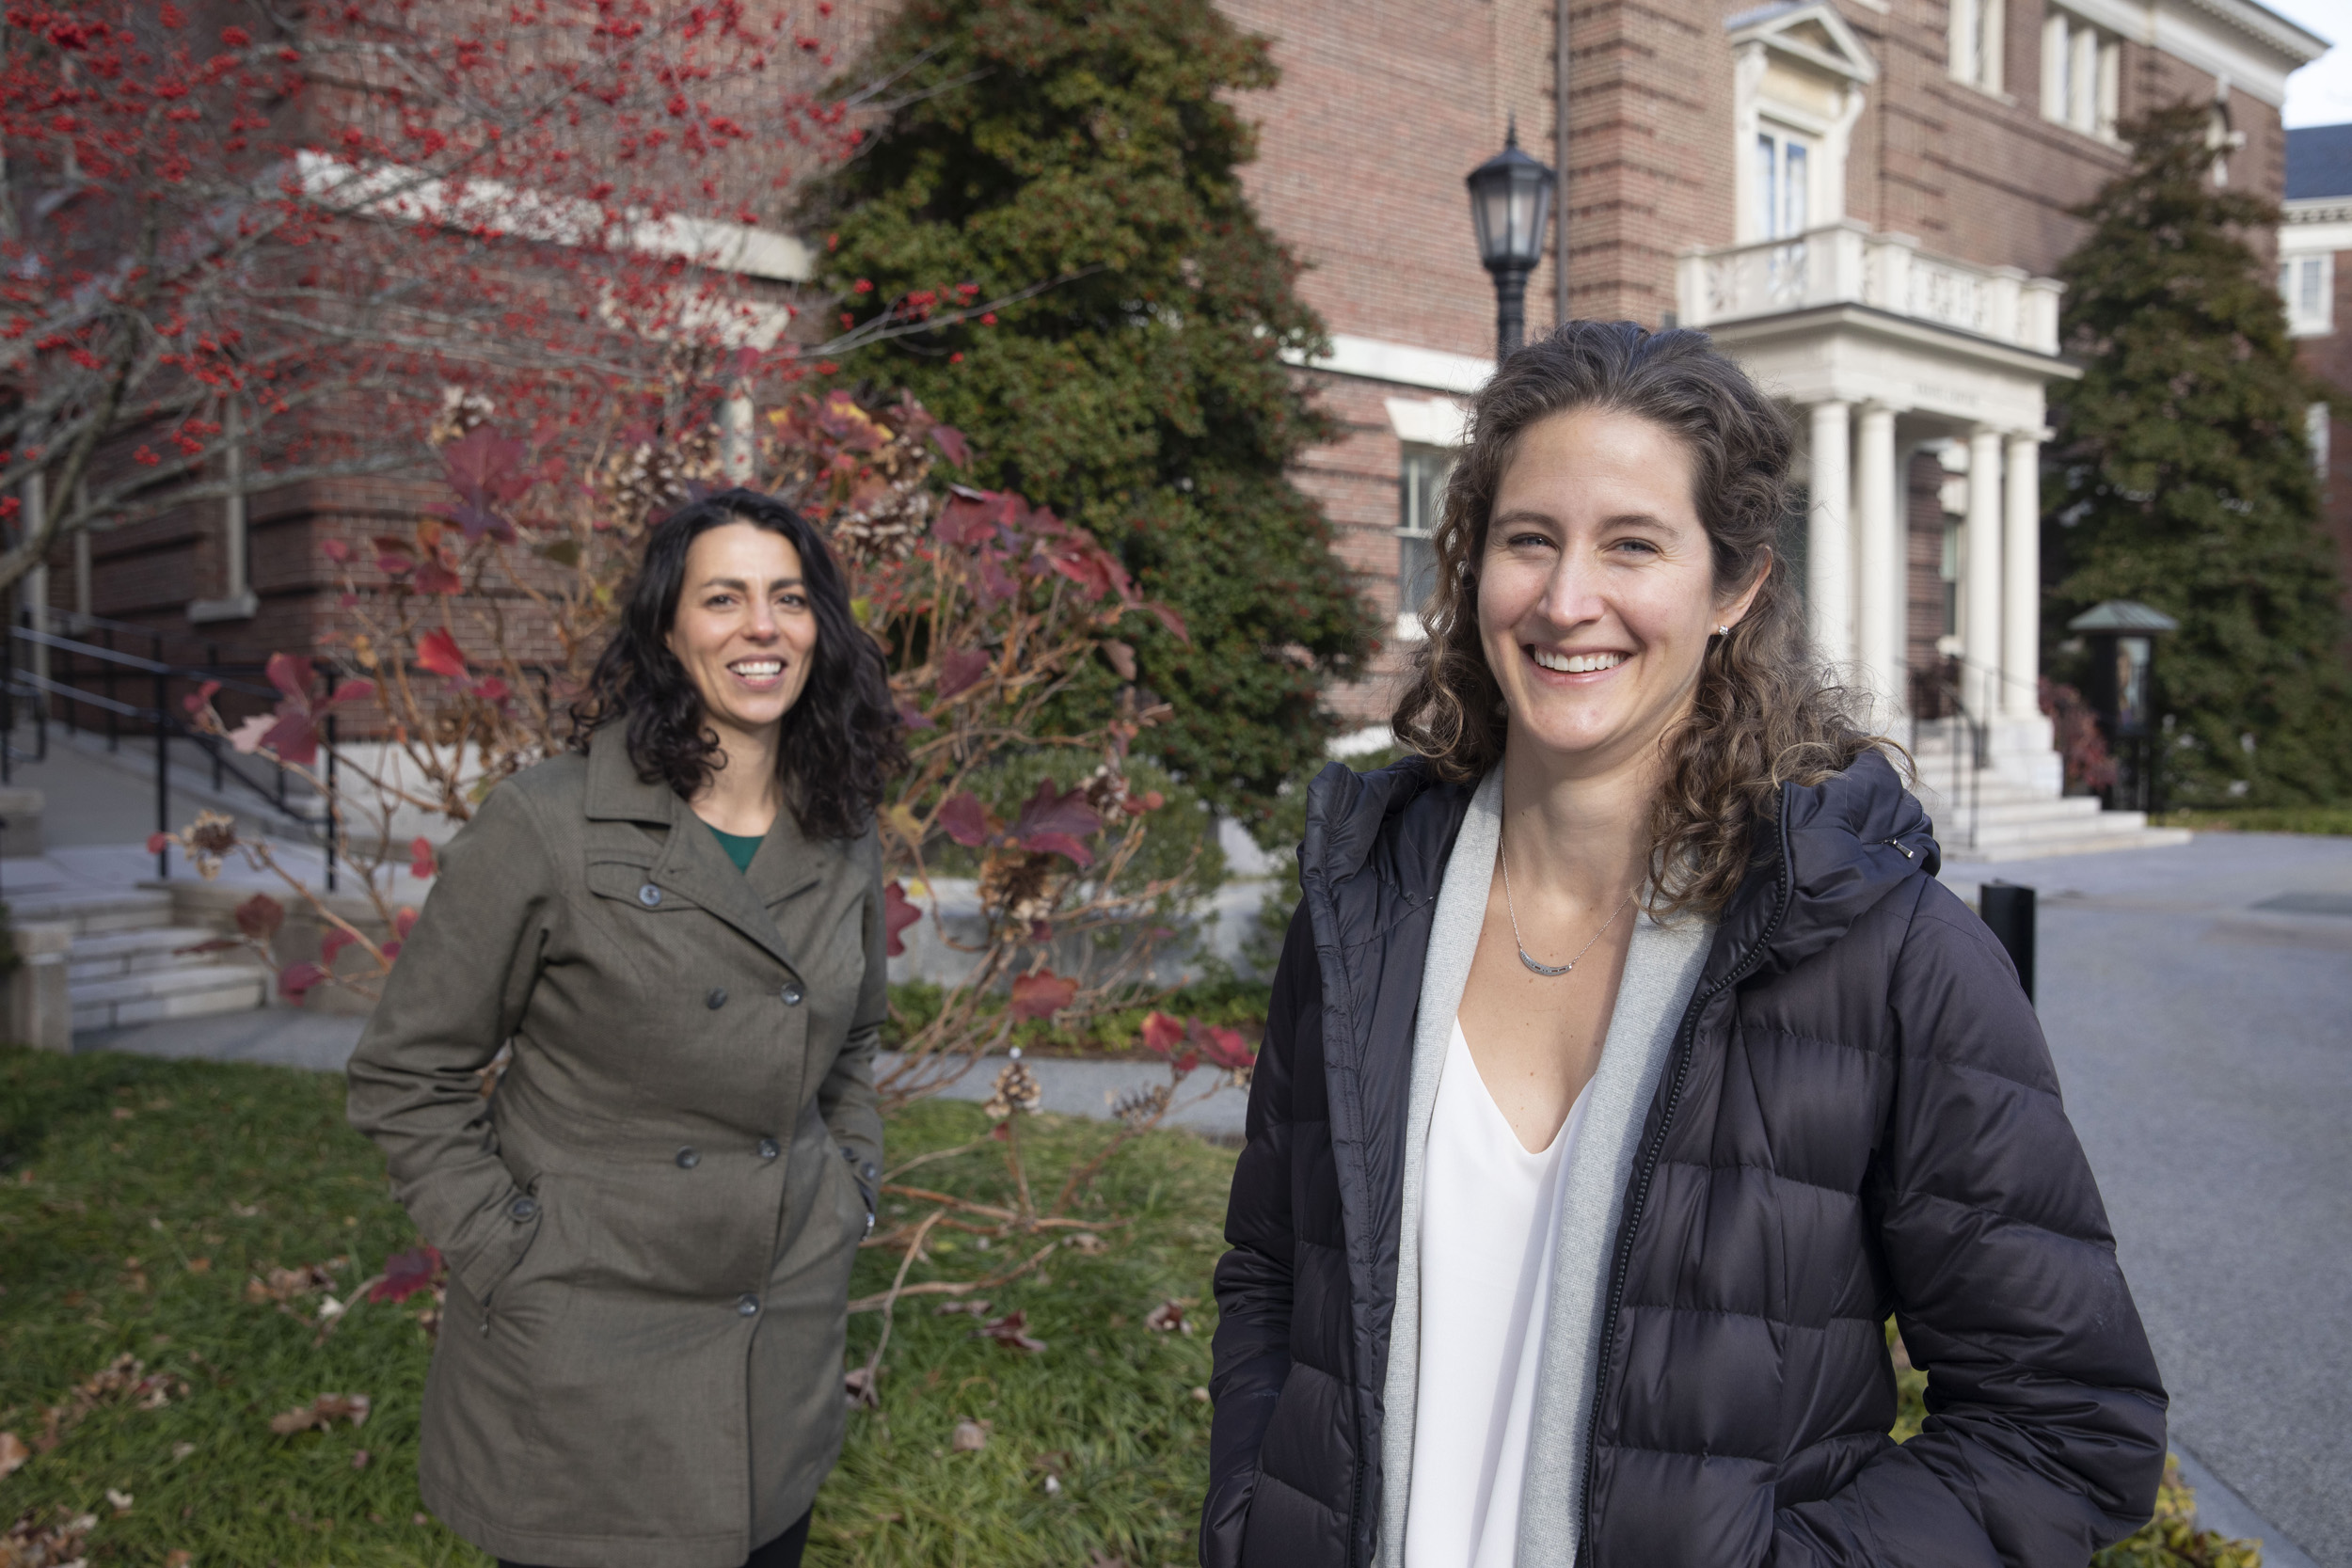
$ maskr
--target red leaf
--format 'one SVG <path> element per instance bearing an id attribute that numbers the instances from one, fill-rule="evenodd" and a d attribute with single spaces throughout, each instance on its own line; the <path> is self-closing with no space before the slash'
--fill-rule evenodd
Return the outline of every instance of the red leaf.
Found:
<path id="1" fill-rule="evenodd" d="M 1091 864 L 1091 853 L 1083 843 L 1066 833 L 1047 832 L 1029 834 L 1020 841 L 1021 847 L 1034 853 L 1058 853 L 1070 859 L 1082 869 Z"/>
<path id="2" fill-rule="evenodd" d="M 338 564 L 345 563 L 351 559 L 353 552 L 349 542 L 340 539 L 327 539 L 321 544 L 321 551 L 326 558 Z"/>
<path id="3" fill-rule="evenodd" d="M 1184 1025 L 1155 1008 L 1147 1017 L 1142 1025 L 1141 1042 L 1145 1048 L 1166 1057 L 1185 1037 Z"/>
<path id="4" fill-rule="evenodd" d="M 404 906 L 395 912 L 393 927 L 394 937 L 405 943 L 419 917 L 419 911 L 413 908 Z"/>
<path id="5" fill-rule="evenodd" d="M 315 761 L 318 748 L 318 732 L 309 713 L 291 704 L 282 704 L 277 720 L 262 737 L 261 744 L 274 751 L 281 762 L 295 766 L 308 766 Z"/>
<path id="6" fill-rule="evenodd" d="M 266 678 L 291 700 L 297 703 L 307 703 L 312 683 L 312 673 L 308 662 L 284 653 L 273 653 L 265 668 Z"/>
<path id="7" fill-rule="evenodd" d="M 341 927 L 329 927 L 321 934 L 319 964 L 326 970 L 331 970 L 336 957 L 343 948 L 354 944 L 358 939 Z"/>
<path id="8" fill-rule="evenodd" d="M 1036 793 L 1024 805 L 1011 829 L 1011 837 L 1021 846 L 1035 852 L 1053 852 L 1066 855 L 1082 867 L 1090 864 L 1091 855 L 1079 841 L 1102 831 L 1102 816 L 1087 801 L 1083 788 L 1061 793 L 1054 780 L 1041 780 Z"/>
<path id="9" fill-rule="evenodd" d="M 1190 641 L 1188 631 L 1183 619 L 1171 609 L 1157 603 L 1148 603 L 1144 608 L 1153 614 L 1171 634 L 1188 645 Z"/>
<path id="10" fill-rule="evenodd" d="M 985 810 L 974 793 L 965 790 L 943 802 L 937 815 L 938 823 L 957 844 L 977 847 L 989 838 L 992 829 Z"/>
<path id="11" fill-rule="evenodd" d="M 373 1303 L 400 1303 L 412 1295 L 430 1289 L 443 1275 L 443 1260 L 437 1248 L 428 1244 L 387 1258 L 382 1277 L 370 1291 L 367 1299 Z"/>
<path id="12" fill-rule="evenodd" d="M 989 1322 L 974 1331 L 974 1337 L 987 1338 L 1009 1349 L 1013 1349 L 1031 1354 L 1041 1353 L 1047 1348 L 1045 1342 L 1026 1333 L 1025 1311 L 1016 1310 L 1002 1317 Z"/>
<path id="13" fill-rule="evenodd" d="M 468 673 L 467 661 L 452 635 L 445 629 L 435 629 L 420 640 L 417 649 L 417 662 L 427 671 L 453 679 L 464 678 Z"/>
<path id="14" fill-rule="evenodd" d="M 457 573 L 443 564 L 437 557 L 426 559 L 418 569 L 415 584 L 420 592 L 436 594 L 452 595 L 463 591 L 463 581 Z"/>
<path id="15" fill-rule="evenodd" d="M 982 678 L 993 662 L 992 654 L 983 649 L 951 651 L 941 657 L 936 684 L 937 695 L 943 699 L 951 698 L 969 689 Z"/>
<path id="16" fill-rule="evenodd" d="M 922 911 L 907 898 L 902 884 L 895 879 L 884 886 L 884 922 L 888 939 L 887 954 L 891 957 L 902 956 L 905 951 L 901 932 L 920 920 Z"/>
<path id="17" fill-rule="evenodd" d="M 1002 509 L 1000 496 L 956 486 L 933 525 L 933 534 L 942 544 L 960 547 L 982 543 L 994 537 Z"/>
<path id="18" fill-rule="evenodd" d="M 284 907 L 265 894 L 256 893 L 234 911 L 234 920 L 240 931 L 253 939 L 266 941 L 275 936 L 283 924 Z"/>
<path id="19" fill-rule="evenodd" d="M 1057 975 L 1048 969 L 1015 977 L 1010 988 L 1009 1010 L 1017 1019 L 1042 1020 L 1069 1006 L 1074 999 L 1078 988 L 1075 978 Z"/>
<path id="20" fill-rule="evenodd" d="M 514 527 L 500 510 L 528 492 L 533 476 L 524 464 L 525 445 L 486 424 L 477 427 L 442 450 L 448 482 L 460 498 L 461 504 L 445 514 L 459 525 L 469 541 L 487 533 L 503 541 L 515 538 Z"/>
<path id="21" fill-rule="evenodd" d="M 940 425 L 932 427 L 930 437 L 946 462 L 957 467 L 967 467 L 970 462 L 970 450 L 967 438 L 954 427 Z"/>
<path id="22" fill-rule="evenodd" d="M 410 874 L 417 879 L 427 879 L 437 875 L 437 867 L 434 846 L 428 839 L 421 835 L 413 839 L 410 847 L 411 862 Z"/>
<path id="23" fill-rule="evenodd" d="M 221 689 L 221 682 L 215 680 L 203 683 L 197 691 L 183 698 L 183 708 L 192 716 L 200 714 Z"/>
<path id="24" fill-rule="evenodd" d="M 1213 1025 L 1196 1025 L 1199 1032 L 1196 1037 L 1208 1060 L 1215 1066 L 1229 1070 L 1244 1069 L 1254 1066 L 1255 1053 L 1237 1030 Z"/>
<path id="25" fill-rule="evenodd" d="M 170 841 L 168 833 L 159 832 L 151 833 L 147 842 L 147 849 L 150 854 L 161 853 Z"/>
<path id="26" fill-rule="evenodd" d="M 346 704 L 358 704 L 372 700 L 375 694 L 376 685 L 372 679 L 350 679 L 337 685 L 333 695 L 318 705 L 322 707 Z"/>
<path id="27" fill-rule="evenodd" d="M 326 979 L 325 972 L 315 963 L 303 961 L 288 965 L 278 975 L 278 989 L 283 997 L 299 1004 L 309 991 Z"/>

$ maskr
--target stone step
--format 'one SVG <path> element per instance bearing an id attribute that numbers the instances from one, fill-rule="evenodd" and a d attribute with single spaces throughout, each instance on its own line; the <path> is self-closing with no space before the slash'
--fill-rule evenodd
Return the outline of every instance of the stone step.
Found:
<path id="1" fill-rule="evenodd" d="M 2187 830 L 2146 827 L 2017 842 L 1999 840 L 1981 841 L 1976 847 L 1944 847 L 1943 859 L 1951 864 L 2055 857 L 2116 850 L 2163 847 L 2185 844 L 2193 836 Z"/>
<path id="2" fill-rule="evenodd" d="M 218 954 L 192 954 L 183 950 L 217 939 L 219 933 L 202 927 L 167 926 L 82 936 L 72 942 L 69 958 L 69 978 L 75 986 L 134 973 L 218 964 L 224 960 Z"/>
<path id="3" fill-rule="evenodd" d="M 124 1027 L 137 1023 L 259 1008 L 267 1003 L 270 977 L 259 968 L 241 964 L 214 964 L 147 971 L 71 986 L 72 1027 L 76 1032 Z"/>
<path id="4" fill-rule="evenodd" d="M 169 894 L 149 891 L 26 893 L 7 897 L 10 917 L 17 922 L 62 922 L 72 927 L 76 937 L 165 927 L 170 924 L 172 906 Z"/>
<path id="5" fill-rule="evenodd" d="M 1924 797 L 1921 802 L 1940 828 L 1947 826 L 1963 831 L 1972 816 L 1981 829 L 1999 825 L 2056 822 L 2075 823 L 2111 814 L 2102 813 L 2096 800 L 2084 798 L 2055 799 L 2027 797 L 2010 799 L 1980 798 L 1972 809 L 1965 796 L 1950 800 Z"/>

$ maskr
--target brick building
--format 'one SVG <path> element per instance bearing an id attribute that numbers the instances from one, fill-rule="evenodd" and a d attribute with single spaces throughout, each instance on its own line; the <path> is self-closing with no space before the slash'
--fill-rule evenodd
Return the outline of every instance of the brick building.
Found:
<path id="1" fill-rule="evenodd" d="M 1924 716 L 1923 750 L 1955 702 L 1990 726 L 1993 773 L 2035 797 L 2058 794 L 2058 763 L 2037 705 L 2039 460 L 2047 385 L 2078 373 L 2058 356 L 2058 288 L 2047 276 L 2083 232 L 2067 212 L 2128 164 L 2114 128 L 2146 106 L 2185 100 L 2211 105 L 2217 180 L 2281 194 L 2289 162 L 2280 114 L 2286 77 L 2327 42 L 2249 0 L 1221 0 L 1235 23 L 1270 38 L 1282 85 L 1244 106 L 1262 122 L 1261 157 L 1246 177 L 1260 212 L 1309 264 L 1301 287 L 1333 331 L 1330 356 L 1304 366 L 1344 434 L 1302 460 L 1296 480 L 1335 522 L 1341 553 L 1395 631 L 1379 673 L 1334 700 L 1368 738 L 1381 734 L 1399 647 L 1418 636 L 1414 584 L 1425 581 L 1434 497 L 1460 432 L 1461 402 L 1491 371 L 1495 297 L 1474 254 L 1462 177 L 1517 130 L 1525 148 L 1565 169 L 1565 288 L 1554 248 L 1529 285 L 1530 332 L 1564 314 L 1704 327 L 1789 404 L 1804 439 L 1809 514 L 1790 535 L 1821 644 L 1880 695 L 1888 719 Z M 248 517 L 236 509 L 101 539 L 51 573 L 50 603 L 132 619 L 198 622 L 227 642 L 279 643 L 320 594 L 312 510 L 291 495 Z M 388 488 L 368 503 L 398 510 L 405 498 Z"/>
<path id="2" fill-rule="evenodd" d="M 2344 400 L 2332 414 L 2328 404 L 2316 402 L 2308 412 L 2313 456 L 2323 477 L 2322 514 L 2337 543 L 2347 595 L 2347 609 L 2352 609 L 2352 123 L 2298 129 L 2289 133 L 2282 224 L 2280 235 L 2280 285 L 2302 364 Z"/>

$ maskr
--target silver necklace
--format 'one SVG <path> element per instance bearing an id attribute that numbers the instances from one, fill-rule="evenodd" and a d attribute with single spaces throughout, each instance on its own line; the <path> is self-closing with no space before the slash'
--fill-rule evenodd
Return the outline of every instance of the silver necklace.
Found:
<path id="1" fill-rule="evenodd" d="M 1509 917 L 1519 959 L 1525 967 L 1538 975 L 1555 977 L 1568 974 L 1613 924 L 1615 920 L 1632 901 L 1635 890 L 1630 891 L 1589 941 L 1566 964 L 1558 967 L 1545 965 L 1531 957 L 1525 948 L 1517 921 L 1509 877 L 1507 853 L 1499 841 L 1498 849 L 1506 893 L 1506 911 Z"/>

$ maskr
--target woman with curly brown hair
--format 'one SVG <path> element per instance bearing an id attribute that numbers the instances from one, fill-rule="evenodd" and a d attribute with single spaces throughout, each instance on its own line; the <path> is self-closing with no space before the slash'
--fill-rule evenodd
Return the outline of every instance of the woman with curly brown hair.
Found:
<path id="1" fill-rule="evenodd" d="M 350 1065 L 349 1117 L 385 1149 L 397 1195 L 451 1266 L 447 1308 L 423 1397 L 420 1473 L 424 1500 L 460 1535 L 502 1560 L 568 1568 L 788 1568 L 800 1560 L 814 1497 L 841 1446 L 847 1279 L 879 1193 L 882 1131 L 871 1065 L 886 1006 L 882 897 L 873 815 L 902 750 L 881 653 L 851 617 L 848 589 L 820 535 L 772 498 L 736 489 L 684 507 L 656 526 L 579 715 L 578 749 L 500 784 L 455 841 Z M 481 1094 L 481 1072 L 511 1042 L 513 1056 L 493 1095 Z"/>
<path id="2" fill-rule="evenodd" d="M 1370 776 L 1330 768 L 1311 790 L 1299 908 L 1280 961 L 1216 1278 L 1216 1420 L 1201 1548 L 1207 1568 L 1732 1568 L 1752 1564 L 2079 1564 L 2149 1514 L 2162 1462 L 2165 1399 L 2030 1005 L 1984 926 L 1938 883 L 1931 824 L 1808 649 L 1798 591 L 1772 546 L 1790 502 L 1786 420 L 1701 334 L 1577 322 L 1511 356 L 1478 398 L 1437 537 L 1438 582 L 1394 730 L 1416 755 Z M 1926 1430 L 1897 1446 L 1887 1316 L 1929 1378 Z"/>

